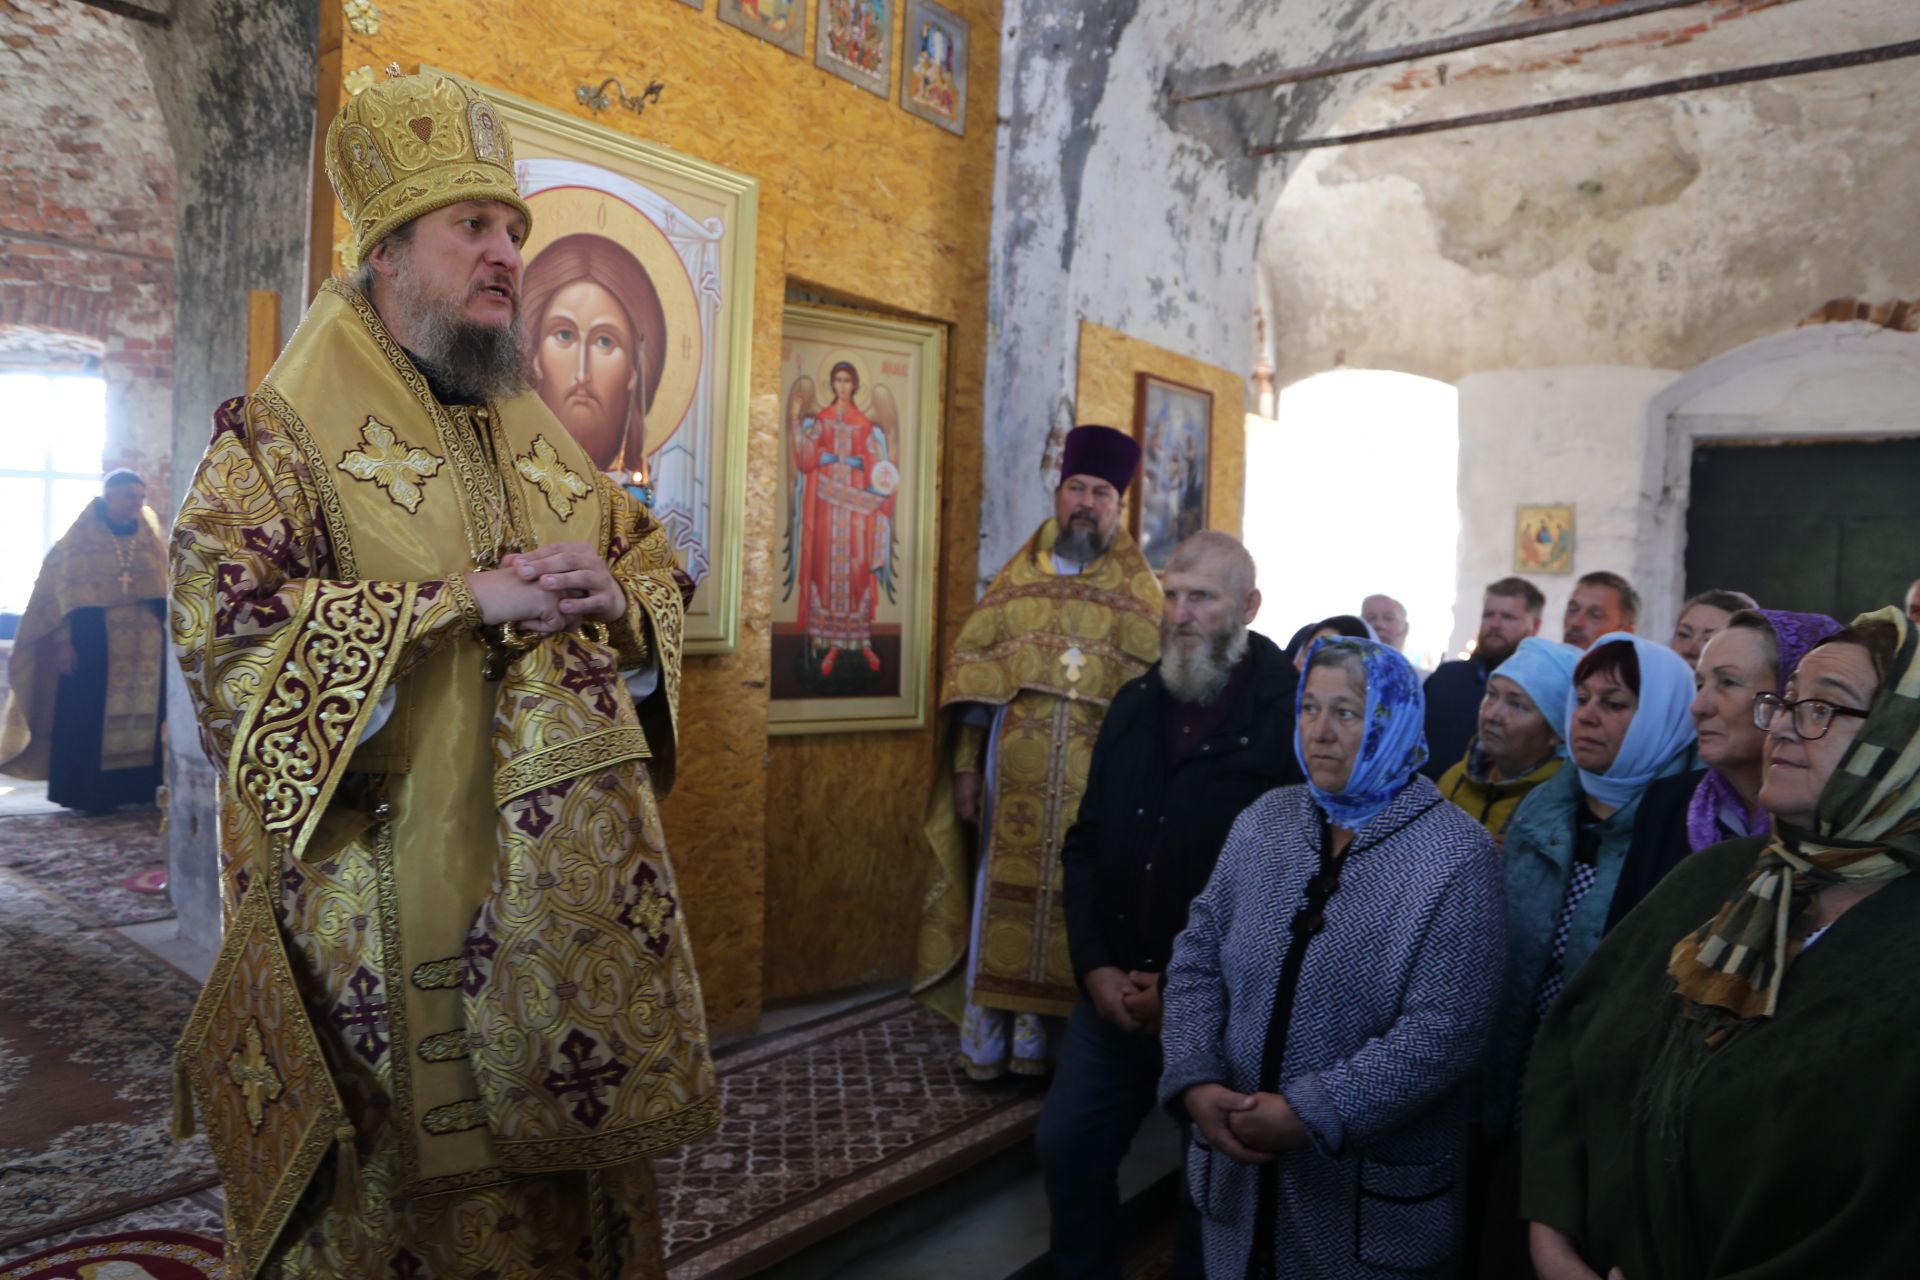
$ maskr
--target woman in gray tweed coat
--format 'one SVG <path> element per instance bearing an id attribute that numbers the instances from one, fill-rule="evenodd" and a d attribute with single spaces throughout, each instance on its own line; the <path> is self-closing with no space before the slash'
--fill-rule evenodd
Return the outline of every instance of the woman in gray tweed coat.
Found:
<path id="1" fill-rule="evenodd" d="M 1203 1217 L 1207 1274 L 1215 1280 L 1451 1276 L 1458 1266 L 1464 1213 L 1469 1080 L 1483 1052 L 1504 966 L 1504 912 L 1500 864 L 1486 831 L 1415 772 L 1425 758 L 1423 698 L 1411 667 L 1396 651 L 1370 641 L 1336 638 L 1315 643 L 1298 700 L 1295 746 L 1310 783 L 1271 791 L 1241 814 L 1174 950 L 1164 988 L 1162 1103 L 1194 1121 L 1185 1174 Z"/>

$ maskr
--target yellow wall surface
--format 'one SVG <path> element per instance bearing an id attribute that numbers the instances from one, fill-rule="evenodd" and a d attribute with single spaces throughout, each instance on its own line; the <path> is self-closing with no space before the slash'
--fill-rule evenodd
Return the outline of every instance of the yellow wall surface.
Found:
<path id="1" fill-rule="evenodd" d="M 1245 486 L 1246 384 L 1240 375 L 1145 342 L 1087 320 L 1080 321 L 1075 418 L 1080 423 L 1103 423 L 1130 433 L 1134 432 L 1137 374 L 1143 372 L 1213 393 L 1209 459 L 1208 526 L 1240 537 Z"/>
<path id="2" fill-rule="evenodd" d="M 764 997 L 794 996 L 906 975 L 924 864 L 917 828 L 931 771 L 932 730 L 769 740 L 766 732 L 779 430 L 780 315 L 789 289 L 870 310 L 940 321 L 950 325 L 940 508 L 940 635 L 971 605 L 980 500 L 981 415 L 999 0 L 945 0 L 971 23 L 966 137 L 956 137 L 897 106 L 904 14 L 896 12 L 891 95 L 885 100 L 719 20 L 712 2 L 699 10 L 666 0 L 380 0 L 377 32 L 344 31 L 337 77 L 365 68 L 435 66 L 755 178 L 760 186 L 739 650 L 686 661 L 678 785 L 663 808 L 714 1032 L 722 1036 L 752 1031 Z M 630 93 L 658 79 L 666 89 L 641 118 L 617 108 L 595 116 L 575 100 L 575 87 L 618 75 Z"/>

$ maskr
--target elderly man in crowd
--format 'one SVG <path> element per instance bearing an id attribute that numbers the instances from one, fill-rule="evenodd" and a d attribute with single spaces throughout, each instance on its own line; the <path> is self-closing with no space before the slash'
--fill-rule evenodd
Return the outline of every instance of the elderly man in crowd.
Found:
<path id="1" fill-rule="evenodd" d="M 1579 577 L 1566 608 L 1563 623 L 1563 640 L 1584 651 L 1602 636 L 1617 632 L 1632 632 L 1636 630 L 1640 605 L 1639 596 L 1626 578 L 1608 571 L 1596 571 Z"/>
<path id="2" fill-rule="evenodd" d="M 1361 617 L 1374 631 L 1379 640 L 1395 650 L 1403 650 L 1409 629 L 1407 612 L 1403 604 L 1389 595 L 1377 593 L 1367 597 L 1363 602 Z"/>
<path id="3" fill-rule="evenodd" d="M 1557 772 L 1565 759 L 1565 745 L 1558 729 L 1571 687 L 1573 669 L 1581 651 L 1537 636 L 1523 638 L 1514 654 L 1492 672 L 1479 712 L 1479 733 L 1461 758 L 1438 781 L 1441 794 L 1477 819 L 1499 843 L 1510 818 L 1526 795 Z"/>
<path id="4" fill-rule="evenodd" d="M 1067 434 L 1054 512 L 1001 570 L 964 624 L 948 662 L 943 696 L 953 743 L 950 774 L 942 771 L 925 830 L 936 866 L 923 906 L 913 991 L 959 1024 L 961 1065 L 976 1080 L 1005 1074 L 1044 1075 L 1051 1069 L 1055 1035 L 1080 996 L 1069 959 L 1061 897 L 1061 842 L 1079 806 L 1094 742 L 1114 695 L 1159 658 L 1163 592 L 1141 551 L 1123 526 L 1124 497 L 1139 468 L 1140 448 L 1130 437 L 1109 427 L 1083 424 Z M 978 855 L 973 855 L 967 828 L 978 828 Z"/>
<path id="5" fill-rule="evenodd" d="M 1530 582 L 1520 577 L 1508 577 L 1489 584 L 1485 590 L 1480 628 L 1471 657 L 1444 663 L 1425 681 L 1425 732 L 1430 755 L 1421 772 L 1436 780 L 1453 764 L 1461 760 L 1479 726 L 1479 710 L 1492 671 L 1513 654 L 1523 639 L 1539 633 L 1546 597 Z"/>
<path id="6" fill-rule="evenodd" d="M 1274 642 L 1247 629 L 1260 607 L 1253 559 L 1235 538 L 1203 530 L 1176 547 L 1165 569 L 1160 662 L 1117 692 L 1095 744 L 1085 793 L 1063 848 L 1068 938 L 1074 973 L 1086 994 L 1071 1014 L 1056 1077 L 1040 1121 L 1038 1143 L 1052 1217 L 1050 1261 L 1061 1277 L 1119 1277 L 1118 1167 L 1153 1100 L 1160 1070 L 1160 979 L 1193 899 L 1206 884 L 1228 832 L 1241 810 L 1270 788 L 1302 780 L 1291 746 L 1296 673 Z M 1184 1197 L 1175 1275 L 1202 1276 L 1197 1215 Z"/>

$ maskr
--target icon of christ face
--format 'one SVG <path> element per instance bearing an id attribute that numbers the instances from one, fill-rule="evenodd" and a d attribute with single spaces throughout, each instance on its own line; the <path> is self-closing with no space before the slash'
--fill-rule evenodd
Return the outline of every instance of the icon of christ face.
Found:
<path id="1" fill-rule="evenodd" d="M 557 290 L 536 322 L 533 371 L 537 393 L 600 468 L 609 467 L 620 454 L 640 374 L 633 322 L 614 295 L 594 280 L 580 278 Z"/>
<path id="2" fill-rule="evenodd" d="M 567 234 L 537 252 L 528 264 L 522 294 L 535 391 L 600 470 L 632 471 L 646 465 L 648 416 L 661 383 L 670 334 L 660 296 L 648 272 L 630 250 L 610 238 L 592 232 Z"/>

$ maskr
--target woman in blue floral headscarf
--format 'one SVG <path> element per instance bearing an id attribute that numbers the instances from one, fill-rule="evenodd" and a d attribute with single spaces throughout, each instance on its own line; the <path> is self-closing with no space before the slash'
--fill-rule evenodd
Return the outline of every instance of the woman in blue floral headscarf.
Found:
<path id="1" fill-rule="evenodd" d="M 1504 962 L 1504 915 L 1498 862 L 1486 831 L 1415 772 L 1426 757 L 1423 696 L 1415 673 L 1400 653 L 1374 641 L 1335 637 L 1314 641 L 1297 701 L 1295 748 L 1309 783 L 1270 792 L 1241 814 L 1175 948 L 1164 988 L 1162 1103 L 1194 1122 L 1185 1175 L 1203 1216 L 1207 1275 L 1223 1278 L 1449 1276 L 1457 1269 L 1461 1244 L 1470 1077 L 1484 1045 Z"/>

